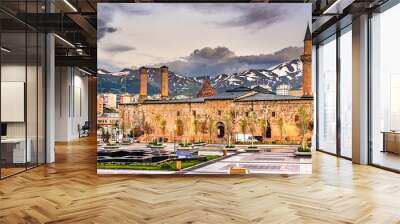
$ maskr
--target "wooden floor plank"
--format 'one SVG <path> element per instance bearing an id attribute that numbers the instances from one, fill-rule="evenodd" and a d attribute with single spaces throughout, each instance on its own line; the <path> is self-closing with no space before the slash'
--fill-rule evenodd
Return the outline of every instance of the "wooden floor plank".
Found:
<path id="1" fill-rule="evenodd" d="M 168 177 L 160 176 L 126 176 L 122 175 L 108 176 L 96 174 L 96 142 L 92 137 L 65 144 L 57 144 L 56 153 L 56 163 L 42 166 L 0 181 L 0 223 L 153 223 L 386 223 L 400 223 L 400 175 L 368 166 L 354 165 L 349 161 L 317 152 L 313 156 L 313 175 L 289 176 L 285 175 L 225 177 L 203 176 Z"/>

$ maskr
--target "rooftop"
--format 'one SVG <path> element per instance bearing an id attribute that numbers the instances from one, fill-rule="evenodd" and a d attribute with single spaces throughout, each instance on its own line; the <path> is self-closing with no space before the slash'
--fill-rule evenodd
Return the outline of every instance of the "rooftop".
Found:
<path id="1" fill-rule="evenodd" d="M 269 90 L 259 86 L 253 88 L 249 88 L 244 86 L 241 86 L 221 93 L 214 96 L 202 97 L 183 99 L 162 100 L 156 99 L 158 100 L 149 99 L 145 101 L 145 104 L 169 104 L 192 103 L 203 103 L 209 100 L 231 100 L 239 102 L 254 101 L 263 101 L 296 100 L 312 100 L 312 97 L 297 96 L 283 95 L 277 95 L 273 92 Z M 138 103 L 125 103 L 125 105 L 138 105 Z"/>
<path id="2" fill-rule="evenodd" d="M 314 98 L 310 97 L 299 96 L 281 95 L 270 94 L 260 93 L 256 93 L 256 94 L 238 99 L 236 101 L 242 102 L 249 101 L 270 101 L 297 100 L 311 100 Z"/>

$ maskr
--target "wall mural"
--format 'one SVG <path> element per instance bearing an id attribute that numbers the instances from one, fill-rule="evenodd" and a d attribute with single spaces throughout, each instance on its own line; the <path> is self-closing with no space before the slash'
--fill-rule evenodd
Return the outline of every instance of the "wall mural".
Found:
<path id="1" fill-rule="evenodd" d="M 98 127 L 97 137 L 98 145 L 97 168 L 100 174 L 310 174 L 312 170 L 311 154 L 310 150 L 313 127 L 313 101 L 311 63 L 312 44 L 311 31 L 311 4 L 285 4 L 265 3 L 216 4 L 100 3 L 98 9 L 98 94 L 97 105 Z"/>

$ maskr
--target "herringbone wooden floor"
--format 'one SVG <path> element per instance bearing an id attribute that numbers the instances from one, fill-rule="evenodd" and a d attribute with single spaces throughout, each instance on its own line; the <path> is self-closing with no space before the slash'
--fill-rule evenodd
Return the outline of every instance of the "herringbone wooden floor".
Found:
<path id="1" fill-rule="evenodd" d="M 316 223 L 370 223 L 377 224 L 400 223 L 400 175 L 368 166 L 353 165 L 348 161 L 317 152 L 314 156 L 313 175 L 304 176 L 218 177 L 212 176 L 176 177 L 154 176 L 97 176 L 95 167 L 96 155 L 96 144 L 93 138 L 77 142 L 57 145 L 57 163 L 43 166 L 19 175 L 0 181 L 0 223 L 165 223 Z"/>

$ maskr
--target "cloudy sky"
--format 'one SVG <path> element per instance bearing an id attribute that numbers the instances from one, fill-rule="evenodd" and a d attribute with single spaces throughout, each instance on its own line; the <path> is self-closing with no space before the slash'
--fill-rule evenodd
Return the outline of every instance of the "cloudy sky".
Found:
<path id="1" fill-rule="evenodd" d="M 137 68 L 141 66 L 154 66 L 167 65 L 171 70 L 180 74 L 194 76 L 239 72 L 251 68 L 268 68 L 276 64 L 299 57 L 301 53 L 306 26 L 311 20 L 311 4 L 267 4 L 263 3 L 225 4 L 198 4 L 114 3 L 99 3 L 98 8 L 98 67 L 114 72 L 126 68 Z"/>

